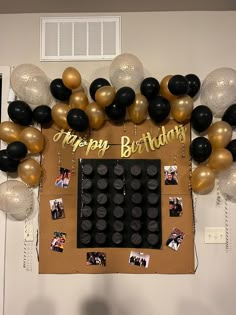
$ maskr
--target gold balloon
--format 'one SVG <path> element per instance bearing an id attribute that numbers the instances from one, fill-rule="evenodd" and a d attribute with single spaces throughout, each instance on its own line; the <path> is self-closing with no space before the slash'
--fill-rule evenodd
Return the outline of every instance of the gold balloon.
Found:
<path id="1" fill-rule="evenodd" d="M 96 91 L 95 96 L 96 103 L 100 106 L 104 108 L 110 105 L 111 105 L 115 98 L 115 88 L 111 86 L 105 86 L 101 87 Z"/>
<path id="2" fill-rule="evenodd" d="M 215 175 L 214 171 L 210 168 L 206 166 L 199 166 L 193 171 L 191 181 L 192 186 L 192 190 L 196 193 L 202 194 L 206 194 L 212 191 L 215 185 Z"/>
<path id="3" fill-rule="evenodd" d="M 230 151 L 224 148 L 217 148 L 213 150 L 208 160 L 208 162 L 207 166 L 208 166 L 212 169 L 218 172 L 221 171 L 225 170 L 228 168 L 229 168 L 233 161 L 233 157 Z"/>
<path id="4" fill-rule="evenodd" d="M 88 116 L 89 120 L 89 124 L 91 128 L 97 130 L 100 128 L 101 128 L 105 121 L 105 113 L 103 109 L 95 102 L 89 103 L 86 109 L 86 113 Z"/>
<path id="5" fill-rule="evenodd" d="M 83 82 L 81 82 L 80 86 L 77 88 L 72 90 L 74 91 L 72 91 L 73 93 L 80 92 L 84 92 L 86 94 L 87 93 L 86 88 L 83 84 Z"/>
<path id="6" fill-rule="evenodd" d="M 193 100 L 190 96 L 186 95 L 177 98 L 171 101 L 171 114 L 174 119 L 175 120 L 180 123 L 185 123 L 190 121 L 192 110 L 193 112 Z"/>
<path id="7" fill-rule="evenodd" d="M 27 158 L 19 163 L 17 171 L 18 171 L 18 175 L 21 179 L 23 182 L 32 187 L 35 186 L 37 186 L 39 183 L 42 171 L 42 169 L 40 165 L 36 160 L 31 158 Z"/>
<path id="8" fill-rule="evenodd" d="M 88 89 L 89 91 L 90 83 L 88 81 L 84 80 L 82 80 L 80 86 L 77 88 L 72 90 L 72 93 L 80 92 L 84 92 L 87 96 L 89 94 Z"/>
<path id="9" fill-rule="evenodd" d="M 72 67 L 67 67 L 64 71 L 62 75 L 62 80 L 64 84 L 67 88 L 72 89 L 72 90 L 78 88 L 81 84 L 81 76 L 79 72 L 76 68 Z"/>
<path id="10" fill-rule="evenodd" d="M 88 104 L 88 98 L 86 94 L 82 91 L 78 91 L 71 94 L 69 101 L 69 106 L 70 104 L 71 108 L 78 108 L 85 111 L 86 108 Z"/>
<path id="11" fill-rule="evenodd" d="M 43 151 L 44 147 L 44 143 L 45 143 L 44 139 L 44 135 L 37 129 L 33 127 L 27 127 L 21 132 L 20 137 L 20 141 L 24 143 L 29 151 L 32 153 L 39 153 Z"/>
<path id="12" fill-rule="evenodd" d="M 25 127 L 14 123 L 10 121 L 5 121 L 0 124 L 0 139 L 4 141 L 5 142 L 9 143 L 20 140 L 20 134 Z"/>
<path id="13" fill-rule="evenodd" d="M 164 97 L 168 100 L 171 101 L 177 98 L 178 97 L 174 95 L 169 91 L 168 87 L 168 83 L 172 76 L 173 75 L 168 75 L 166 76 L 161 80 L 160 85 L 160 95 Z"/>
<path id="14" fill-rule="evenodd" d="M 69 129 L 69 126 L 67 122 L 67 115 L 70 109 L 68 105 L 63 103 L 56 103 L 52 108 L 51 112 L 52 118 L 55 124 L 60 128 L 65 129 Z"/>
<path id="15" fill-rule="evenodd" d="M 208 138 L 211 143 L 212 147 L 217 148 L 222 148 L 227 146 L 231 139 L 232 135 L 232 128 L 230 124 L 224 121 L 219 121 L 214 123 L 209 127 L 208 132 Z"/>
<path id="16" fill-rule="evenodd" d="M 132 105 L 128 107 L 128 113 L 131 120 L 133 122 L 137 124 L 138 124 L 142 123 L 145 120 L 147 116 L 148 104 L 149 104 L 148 101 L 144 95 L 140 94 L 136 94 L 135 99 Z"/>

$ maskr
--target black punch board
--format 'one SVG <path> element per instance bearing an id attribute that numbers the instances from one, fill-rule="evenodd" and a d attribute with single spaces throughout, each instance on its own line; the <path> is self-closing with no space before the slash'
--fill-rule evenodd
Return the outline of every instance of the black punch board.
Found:
<path id="1" fill-rule="evenodd" d="M 157 159 L 138 159 L 134 160 L 116 159 L 79 159 L 78 171 L 77 232 L 77 248 L 101 248 L 108 247 L 112 248 L 116 247 L 123 248 L 145 248 L 160 249 L 162 242 L 161 213 L 161 162 Z"/>

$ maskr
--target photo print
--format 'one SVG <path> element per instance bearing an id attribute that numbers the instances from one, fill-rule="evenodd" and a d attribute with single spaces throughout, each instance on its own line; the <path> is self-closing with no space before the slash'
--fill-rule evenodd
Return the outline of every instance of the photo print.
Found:
<path id="1" fill-rule="evenodd" d="M 54 235 L 51 241 L 50 249 L 53 251 L 59 252 L 63 252 L 64 248 L 65 241 L 66 239 L 66 233 L 62 232 L 55 231 L 54 234 Z"/>
<path id="2" fill-rule="evenodd" d="M 150 255 L 139 252 L 131 251 L 130 253 L 129 260 L 129 264 L 132 265 L 141 267 L 148 268 L 150 257 Z"/>
<path id="3" fill-rule="evenodd" d="M 68 169 L 61 167 L 60 166 L 60 171 L 58 176 L 55 181 L 55 186 L 63 188 L 68 188 L 69 183 L 70 181 L 71 175 L 71 171 Z"/>
<path id="4" fill-rule="evenodd" d="M 164 173 L 165 185 L 177 185 L 178 183 L 178 177 L 177 166 L 175 165 L 173 166 L 164 166 Z"/>
<path id="5" fill-rule="evenodd" d="M 166 245 L 172 249 L 176 251 L 178 250 L 183 241 L 185 235 L 186 234 L 177 228 L 174 228 L 169 236 L 167 242 L 166 240 Z"/>
<path id="6" fill-rule="evenodd" d="M 172 217 L 180 217 L 182 215 L 183 211 L 183 207 L 182 198 L 180 197 L 169 197 L 169 216 Z"/>
<path id="7" fill-rule="evenodd" d="M 63 202 L 62 198 L 58 198 L 58 199 L 49 200 L 51 212 L 51 216 L 53 220 L 55 220 L 65 218 L 65 215 Z"/>
<path id="8" fill-rule="evenodd" d="M 99 265 L 105 267 L 106 265 L 106 253 L 102 252 L 87 252 L 87 257 L 86 264 L 87 266 L 94 265 Z"/>

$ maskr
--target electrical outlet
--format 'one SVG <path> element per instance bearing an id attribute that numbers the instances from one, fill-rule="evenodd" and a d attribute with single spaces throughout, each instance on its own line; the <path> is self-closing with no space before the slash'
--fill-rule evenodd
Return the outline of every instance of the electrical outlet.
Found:
<path id="1" fill-rule="evenodd" d="M 225 227 L 205 227 L 205 243 L 212 244 L 222 244 L 226 243 L 226 238 Z"/>
<path id="2" fill-rule="evenodd" d="M 27 242 L 32 242 L 34 239 L 34 234 L 33 223 L 29 221 L 25 224 L 24 231 L 24 240 Z"/>

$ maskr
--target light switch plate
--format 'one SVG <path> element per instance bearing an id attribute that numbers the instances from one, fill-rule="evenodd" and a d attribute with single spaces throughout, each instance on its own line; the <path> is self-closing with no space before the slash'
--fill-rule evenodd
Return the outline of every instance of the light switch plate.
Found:
<path id="1" fill-rule="evenodd" d="M 225 244 L 226 242 L 226 236 L 225 227 L 205 227 L 205 243 L 210 244 Z"/>

